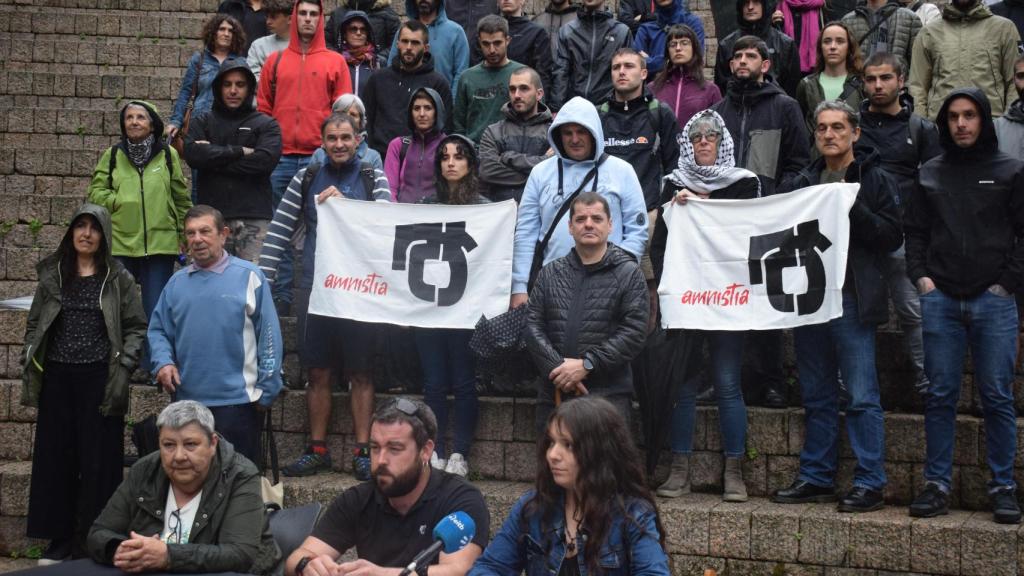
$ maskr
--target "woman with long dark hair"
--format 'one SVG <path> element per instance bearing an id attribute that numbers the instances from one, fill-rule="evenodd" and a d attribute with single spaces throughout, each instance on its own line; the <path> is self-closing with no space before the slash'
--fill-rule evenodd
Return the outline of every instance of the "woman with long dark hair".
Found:
<path id="1" fill-rule="evenodd" d="M 649 88 L 658 100 L 669 106 L 675 115 L 681 129 L 695 113 L 709 108 L 722 99 L 720 90 L 715 84 L 706 80 L 703 73 L 704 61 L 701 45 L 695 31 L 687 25 L 677 24 L 667 28 L 664 59 L 665 65 L 650 84 Z"/>
<path id="2" fill-rule="evenodd" d="M 87 203 L 78 210 L 57 250 L 37 265 L 39 279 L 28 318 L 24 343 L 22 404 L 38 408 L 30 490 L 27 536 L 51 541 L 39 564 L 53 563 L 69 557 L 84 557 L 84 539 L 88 530 L 122 480 L 124 415 L 128 406 L 129 376 L 137 364 L 146 332 L 146 319 L 133 276 L 111 255 L 111 219 L 105 208 Z"/>
<path id="3" fill-rule="evenodd" d="M 612 404 L 599 397 L 586 396 L 563 402 L 549 417 L 545 433 L 538 441 L 537 476 L 534 489 L 526 494 L 515 504 L 500 530 L 467 576 L 517 576 L 524 570 L 528 576 L 566 575 L 635 576 L 667 576 L 671 572 L 665 545 L 665 532 L 653 497 L 647 487 L 642 463 L 624 419 Z"/>
<path id="4" fill-rule="evenodd" d="M 424 400 L 436 416 L 439 430 L 431 463 L 434 467 L 465 477 L 468 473 L 468 457 L 477 423 L 478 411 L 474 357 L 468 346 L 473 330 L 437 328 L 419 328 L 414 332 L 424 376 Z M 477 173 L 479 161 L 473 142 L 459 133 L 444 137 L 438 145 L 434 163 L 436 195 L 424 198 L 423 203 L 456 205 L 481 204 L 490 202 L 480 194 Z M 448 422 L 447 393 L 454 394 L 454 418 L 453 445 L 450 456 L 446 456 L 445 432 Z"/>
<path id="5" fill-rule="evenodd" d="M 813 115 L 817 105 L 826 100 L 842 100 L 858 111 L 865 96 L 861 77 L 863 64 L 859 46 L 850 29 L 843 23 L 837 21 L 826 24 L 822 30 L 817 43 L 817 62 L 813 73 L 803 78 L 797 86 L 796 98 L 805 116 L 810 134 L 815 132 Z"/>

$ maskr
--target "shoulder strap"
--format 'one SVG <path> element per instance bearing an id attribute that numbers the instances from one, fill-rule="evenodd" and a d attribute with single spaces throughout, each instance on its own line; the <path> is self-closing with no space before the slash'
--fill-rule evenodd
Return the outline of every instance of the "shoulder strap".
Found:
<path id="1" fill-rule="evenodd" d="M 882 19 L 878 19 L 872 27 L 868 29 L 868 31 L 857 40 L 857 44 L 859 45 L 873 33 L 884 24 L 898 12 L 898 10 L 892 10 L 889 15 Z"/>
<path id="2" fill-rule="evenodd" d="M 173 158 L 170 151 L 170 146 L 164 144 L 164 148 L 165 162 L 167 167 L 169 179 L 173 179 L 173 171 L 174 167 Z"/>
<path id="3" fill-rule="evenodd" d="M 396 198 L 397 201 L 402 191 L 402 177 L 404 174 L 404 163 L 408 152 L 412 142 L 411 136 L 403 136 L 401 139 L 401 146 L 399 152 L 399 165 L 398 182 L 394 183 L 397 191 Z"/>
<path id="4" fill-rule="evenodd" d="M 662 117 L 659 113 L 660 105 L 660 101 L 652 97 L 648 103 L 648 111 L 652 127 L 655 135 L 654 144 L 652 151 L 653 156 L 657 155 L 661 145 L 660 130 Z"/>
<path id="5" fill-rule="evenodd" d="M 108 189 L 113 190 L 113 174 L 116 168 L 116 156 L 118 145 L 116 144 L 111 147 L 110 152 L 109 158 L 108 173 L 107 181 Z"/>
<path id="6" fill-rule="evenodd" d="M 373 192 L 376 186 L 375 169 L 371 164 L 365 161 L 360 161 L 360 175 L 364 188 L 367 200 L 374 200 L 373 196 Z"/>
<path id="7" fill-rule="evenodd" d="M 309 189 L 321 166 L 320 162 L 313 162 L 306 167 L 300 187 L 300 192 L 304 202 L 309 190 Z"/>
<path id="8" fill-rule="evenodd" d="M 840 101 L 845 101 L 854 91 L 859 90 L 863 83 L 859 76 L 856 75 L 849 78 L 845 83 L 842 91 L 837 99 Z"/>
<path id="9" fill-rule="evenodd" d="M 199 82 L 202 71 L 203 52 L 201 51 L 196 53 L 196 65 L 194 81 L 193 80 L 191 95 L 187 104 L 186 107 L 189 111 L 194 107 L 194 103 L 197 97 L 199 90 Z"/>
<path id="10" fill-rule="evenodd" d="M 278 68 L 280 60 L 282 56 L 282 51 L 277 51 L 272 55 L 276 56 L 271 72 L 270 87 L 270 94 L 272 103 L 276 101 L 276 89 L 278 74 Z"/>
<path id="11" fill-rule="evenodd" d="M 543 254 L 556 228 L 562 217 L 567 213 L 572 202 L 584 189 L 588 185 L 590 181 L 596 179 L 598 169 L 608 157 L 608 153 L 602 153 L 592 169 L 587 174 L 576 190 L 563 202 L 551 223 L 543 239 L 537 247 L 538 251 Z M 559 178 L 559 192 L 562 192 L 562 175 L 563 165 L 560 158 L 558 162 Z M 595 192 L 596 190 L 596 181 L 595 183 Z"/>

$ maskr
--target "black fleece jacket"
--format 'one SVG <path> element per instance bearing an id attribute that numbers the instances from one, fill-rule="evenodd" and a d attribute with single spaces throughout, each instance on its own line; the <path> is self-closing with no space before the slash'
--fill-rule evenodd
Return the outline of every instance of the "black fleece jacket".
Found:
<path id="1" fill-rule="evenodd" d="M 256 91 L 256 80 L 244 58 L 231 58 L 223 61 L 213 83 L 214 102 L 211 110 L 192 121 L 185 139 L 184 156 L 190 167 L 198 169 L 197 199 L 199 204 L 207 204 L 221 211 L 226 219 L 271 219 L 273 215 L 272 192 L 270 176 L 280 157 L 282 144 L 280 127 L 274 118 L 256 111 L 252 105 L 252 96 Z M 241 71 L 249 83 L 249 95 L 236 110 L 231 110 L 224 104 L 219 87 L 224 76 L 231 71 Z M 243 148 L 253 148 L 252 154 L 245 155 Z M 201 141 L 209 144 L 196 144 Z"/>
<path id="2" fill-rule="evenodd" d="M 999 151 L 989 101 L 981 91 L 975 88 L 955 89 L 945 100 L 937 117 L 945 117 L 953 99 L 968 98 L 978 106 L 982 118 L 981 133 L 974 146 L 963 148 L 955 143 L 946 121 L 937 124 L 944 152 L 921 166 L 918 185 L 909 204 L 906 222 L 906 253 L 908 277 L 915 283 L 922 277 L 930 277 L 937 288 L 954 297 L 974 297 L 996 283 L 1011 293 L 1017 290 L 1024 273 L 1024 203 L 1024 163 Z"/>
<path id="3" fill-rule="evenodd" d="M 756 22 L 746 22 L 742 16 L 743 0 L 736 0 L 736 16 L 738 29 L 720 40 L 715 63 L 714 81 L 722 93 L 726 92 L 728 81 L 732 76 L 729 62 L 733 55 L 733 47 L 739 38 L 746 35 L 753 35 L 762 39 L 767 45 L 771 62 L 770 73 L 788 95 L 795 98 L 797 85 L 803 76 L 800 69 L 799 48 L 794 40 L 771 25 L 771 15 L 776 9 L 776 0 L 763 0 L 764 7 L 762 19 Z"/>
<path id="4" fill-rule="evenodd" d="M 439 73 L 435 71 L 432 56 L 427 51 L 420 66 L 412 71 L 404 71 L 400 65 L 401 59 L 396 57 L 391 66 L 379 69 L 370 76 L 363 93 L 363 99 L 366 109 L 369 146 L 379 152 L 383 160 L 390 142 L 395 137 L 409 135 L 409 99 L 414 92 L 420 88 L 430 88 L 438 92 L 445 107 L 445 117 L 450 119 L 452 107 L 452 96 L 449 82 Z"/>

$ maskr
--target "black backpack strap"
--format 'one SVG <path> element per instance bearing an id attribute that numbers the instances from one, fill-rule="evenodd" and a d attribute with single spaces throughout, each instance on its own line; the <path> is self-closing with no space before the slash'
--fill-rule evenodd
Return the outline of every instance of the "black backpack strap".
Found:
<path id="1" fill-rule="evenodd" d="M 374 200 L 373 193 L 376 181 L 376 170 L 370 162 L 362 161 L 360 163 L 360 175 L 364 188 L 367 200 L 372 201 Z"/>
<path id="2" fill-rule="evenodd" d="M 401 146 L 399 152 L 399 168 L 398 181 L 395 185 L 397 191 L 396 198 L 396 202 L 402 191 L 401 187 L 402 177 L 404 173 L 404 163 L 412 142 L 411 136 L 403 136 L 401 139 Z"/>
<path id="3" fill-rule="evenodd" d="M 278 74 L 278 67 L 284 51 L 278 51 L 271 56 L 276 56 L 271 72 L 270 87 L 271 102 L 276 102 L 276 89 Z"/>
<path id="4" fill-rule="evenodd" d="M 304 201 L 315 178 L 321 167 L 320 162 L 311 162 L 306 168 L 301 182 L 300 191 L 303 201 Z"/>
<path id="5" fill-rule="evenodd" d="M 116 168 L 116 155 L 118 146 L 116 144 L 111 147 L 109 156 L 108 175 L 107 181 L 108 189 L 113 190 L 113 173 Z"/>
<path id="6" fill-rule="evenodd" d="M 911 113 L 908 123 L 908 133 L 910 142 L 918 152 L 919 160 L 920 158 L 920 151 L 922 143 L 924 126 L 922 118 L 918 114 Z"/>

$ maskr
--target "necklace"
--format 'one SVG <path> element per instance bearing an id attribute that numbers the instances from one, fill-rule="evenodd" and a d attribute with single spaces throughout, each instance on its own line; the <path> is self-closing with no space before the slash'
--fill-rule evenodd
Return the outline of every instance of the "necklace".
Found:
<path id="1" fill-rule="evenodd" d="M 571 533 L 567 528 L 565 534 L 567 556 L 574 556 L 576 552 L 576 535 Z"/>

